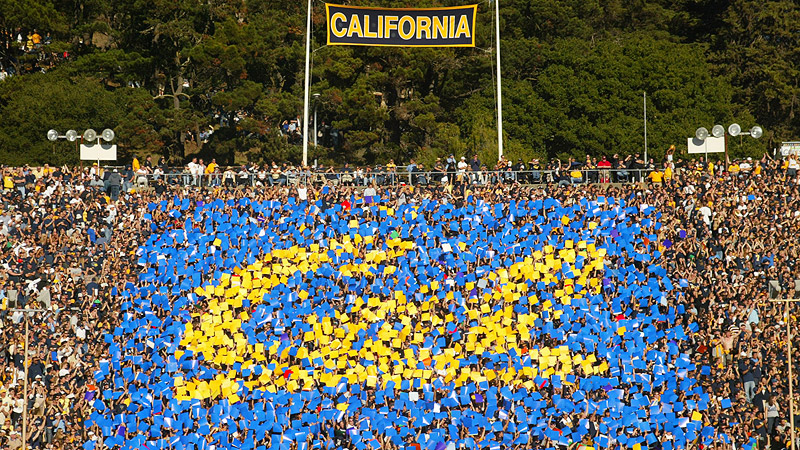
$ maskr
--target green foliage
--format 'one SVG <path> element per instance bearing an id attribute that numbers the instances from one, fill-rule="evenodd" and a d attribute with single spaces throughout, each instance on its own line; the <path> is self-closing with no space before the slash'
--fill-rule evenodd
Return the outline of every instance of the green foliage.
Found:
<path id="1" fill-rule="evenodd" d="M 757 155 L 781 141 L 800 138 L 800 123 L 797 119 L 800 35 L 795 32 L 800 10 L 795 1 L 652 0 L 508 0 L 501 3 L 505 155 L 511 160 L 639 152 L 643 150 L 642 93 L 647 92 L 649 154 L 658 159 L 671 143 L 681 149 L 697 127 L 738 122 L 746 129 L 757 123 L 765 128 L 765 137 L 758 141 L 748 138 L 729 140 L 730 153 Z M 51 52 L 68 52 L 74 57 L 48 73 L 15 76 L 0 84 L 0 157 L 8 163 L 77 161 L 77 153 L 63 140 L 54 146 L 43 138 L 47 129 L 115 128 L 123 160 L 134 154 L 163 154 L 179 164 L 186 158 L 185 134 L 215 128 L 210 140 L 194 149 L 199 155 L 230 164 L 243 158 L 300 162 L 300 146 L 288 143 L 279 131 L 282 121 L 302 115 L 305 42 L 305 2 L 248 0 L 85 0 L 79 3 L 56 0 L 0 0 L 0 36 L 7 40 L 17 26 L 52 33 Z M 447 155 L 476 155 L 491 166 L 497 157 L 494 3 L 480 3 L 477 25 L 477 49 L 428 49 L 325 46 L 324 4 L 314 3 L 312 93 L 319 93 L 309 113 L 339 132 L 339 146 L 310 148 L 311 157 L 330 163 L 378 164 L 392 159 L 402 164 L 414 157 L 427 164 Z M 408 2 L 397 0 L 355 0 L 354 4 L 408 8 Z M 455 0 L 423 0 L 414 7 L 463 5 Z M 38 54 L 17 55 L 16 65 L 34 67 Z"/>

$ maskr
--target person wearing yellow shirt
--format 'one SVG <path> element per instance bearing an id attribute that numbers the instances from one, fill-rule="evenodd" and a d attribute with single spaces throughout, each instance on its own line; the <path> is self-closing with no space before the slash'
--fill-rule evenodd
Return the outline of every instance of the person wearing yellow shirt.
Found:
<path id="1" fill-rule="evenodd" d="M 5 190 L 10 190 L 14 188 L 14 182 L 13 178 L 10 173 L 10 172 L 6 171 L 3 175 L 3 186 Z"/>
<path id="2" fill-rule="evenodd" d="M 672 179 L 673 175 L 673 171 L 671 163 L 666 163 L 665 166 L 663 174 L 664 178 L 664 179 L 668 184 Z"/>
<path id="3" fill-rule="evenodd" d="M 728 168 L 728 172 L 731 174 L 738 174 L 740 171 L 740 167 L 737 161 L 735 161 L 730 164 Z"/>
<path id="4" fill-rule="evenodd" d="M 135 156 L 133 157 L 132 166 L 132 171 L 134 172 L 138 171 L 140 167 L 140 163 L 137 157 Z"/>
<path id="5" fill-rule="evenodd" d="M 708 160 L 707 169 L 708 173 L 712 176 L 714 175 L 715 170 L 715 166 L 713 162 L 709 161 Z"/>
<path id="6" fill-rule="evenodd" d="M 217 170 L 218 166 L 215 159 L 211 159 L 213 160 L 207 165 L 205 169 L 205 173 L 208 179 L 208 185 L 210 186 L 214 184 L 214 180 L 219 177 L 214 175 Z"/>
<path id="7" fill-rule="evenodd" d="M 396 184 L 396 169 L 397 167 L 392 158 L 389 162 L 386 166 L 386 171 L 388 172 L 388 176 L 392 185 Z"/>
<path id="8" fill-rule="evenodd" d="M 664 173 L 660 171 L 656 170 L 652 170 L 648 176 L 651 182 L 654 186 L 659 187 L 662 185 L 664 178 Z"/>

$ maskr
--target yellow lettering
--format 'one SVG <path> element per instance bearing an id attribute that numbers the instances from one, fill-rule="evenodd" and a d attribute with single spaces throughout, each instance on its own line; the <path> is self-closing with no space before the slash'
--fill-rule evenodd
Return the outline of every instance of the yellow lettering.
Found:
<path id="1" fill-rule="evenodd" d="M 469 28 L 468 17 L 465 15 L 460 16 L 458 27 L 455 36 L 456 39 L 461 37 L 462 33 L 467 38 L 471 37 Z"/>
<path id="2" fill-rule="evenodd" d="M 413 19 L 409 16 L 404 16 L 399 20 L 398 27 L 398 31 L 401 38 L 405 40 L 408 40 L 414 37 L 415 27 L 415 23 Z M 406 31 L 404 25 L 408 24 L 408 31 Z"/>
<path id="3" fill-rule="evenodd" d="M 377 38 L 379 34 L 373 31 L 370 31 L 370 26 L 369 28 L 370 23 L 369 19 L 370 19 L 369 15 L 365 15 L 364 18 L 364 37 L 367 38 Z"/>
<path id="4" fill-rule="evenodd" d="M 443 38 L 447 38 L 448 32 L 447 19 L 445 18 L 434 16 L 433 19 L 433 39 Z"/>
<path id="5" fill-rule="evenodd" d="M 351 38 L 354 34 L 358 37 L 363 37 L 363 31 L 359 20 L 357 15 L 353 15 L 347 32 L 347 36 Z"/>
<path id="6" fill-rule="evenodd" d="M 384 19 L 384 33 L 385 33 L 384 37 L 388 38 L 391 37 L 391 31 L 398 29 L 397 22 L 399 16 L 386 16 Z"/>
<path id="7" fill-rule="evenodd" d="M 337 28 L 337 21 L 341 21 L 346 22 L 346 17 L 342 12 L 338 12 L 333 14 L 331 18 L 331 31 L 335 36 L 340 38 L 345 36 L 346 32 L 344 28 Z"/>
<path id="8" fill-rule="evenodd" d="M 422 39 L 423 31 L 425 35 L 425 39 L 430 39 L 431 29 L 431 21 L 430 17 L 424 16 L 417 16 L 417 22 L 416 39 Z"/>
<path id="9" fill-rule="evenodd" d="M 449 16 L 449 31 L 448 38 L 452 39 L 454 37 L 455 25 L 455 16 Z"/>
<path id="10" fill-rule="evenodd" d="M 379 14 L 378 19 L 378 37 L 382 39 L 384 38 L 384 33 L 383 35 L 384 27 L 384 16 Z"/>

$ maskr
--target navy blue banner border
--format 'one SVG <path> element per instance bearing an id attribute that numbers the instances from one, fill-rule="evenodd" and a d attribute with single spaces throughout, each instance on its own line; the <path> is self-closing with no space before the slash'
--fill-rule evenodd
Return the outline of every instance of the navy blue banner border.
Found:
<path id="1" fill-rule="evenodd" d="M 398 47 L 475 47 L 475 23 L 477 11 L 477 5 L 435 8 L 379 8 L 346 6 L 326 3 L 327 45 L 389 46 Z"/>

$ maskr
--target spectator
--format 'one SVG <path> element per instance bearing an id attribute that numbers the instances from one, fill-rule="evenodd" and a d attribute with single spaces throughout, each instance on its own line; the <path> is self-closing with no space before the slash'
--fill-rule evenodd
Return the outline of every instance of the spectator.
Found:
<path id="1" fill-rule="evenodd" d="M 236 184 L 237 172 L 225 170 L 223 186 L 212 192 L 205 185 L 193 190 L 157 184 L 135 192 L 119 187 L 125 172 L 108 171 L 108 198 L 101 185 L 92 184 L 105 172 L 98 167 L 80 168 L 5 168 L 0 216 L 0 304 L 5 305 L 0 318 L 0 419 L 2 448 L 20 448 L 22 407 L 28 402 L 29 447 L 76 448 L 104 433 L 97 425 L 85 426 L 98 398 L 114 414 L 136 414 L 127 408 L 140 389 L 152 396 L 156 370 L 141 374 L 149 380 L 118 384 L 96 381 L 94 373 L 108 362 L 110 343 L 126 314 L 133 314 L 128 292 L 139 284 L 141 248 L 155 231 L 163 237 L 182 229 L 206 201 L 252 198 L 288 204 L 288 192 L 296 193 L 297 201 L 309 205 L 309 230 L 326 230 L 334 216 L 316 213 L 311 205 L 341 205 L 363 199 L 355 186 L 326 186 L 327 192 L 300 182 L 294 190 Z M 785 446 L 789 420 L 785 347 L 785 305 L 768 302 L 768 281 L 774 278 L 782 296 L 791 293 L 800 274 L 794 261 L 800 256 L 793 239 L 799 224 L 797 173 L 791 171 L 790 159 L 772 161 L 766 158 L 733 176 L 719 163 L 712 171 L 677 159 L 671 178 L 663 170 L 664 182 L 642 189 L 630 185 L 605 187 L 600 195 L 596 185 L 528 187 L 495 183 L 485 186 L 425 187 L 424 165 L 414 168 L 417 187 L 370 186 L 370 197 L 397 202 L 378 204 L 387 210 L 402 204 L 417 204 L 421 216 L 431 201 L 474 208 L 553 198 L 563 202 L 603 195 L 623 199 L 638 221 L 649 206 L 661 213 L 662 228 L 646 231 L 657 239 L 635 243 L 631 251 L 650 256 L 659 251 L 659 261 L 677 287 L 668 291 L 659 286 L 655 308 L 683 323 L 697 323 L 699 328 L 684 340 L 674 338 L 667 323 L 652 323 L 658 334 L 648 348 L 668 355 L 670 344 L 688 360 L 687 376 L 712 395 L 701 422 L 716 429 L 714 448 L 742 448 L 754 436 L 762 436 L 772 448 Z M 664 386 L 650 385 L 651 391 L 629 389 L 632 381 L 619 377 L 624 402 L 640 394 L 660 408 L 670 391 Z M 551 411 L 549 419 L 564 430 L 605 421 L 603 417 L 579 413 L 555 416 Z M 549 410 L 555 397 L 571 399 L 575 388 L 547 386 L 535 389 Z M 30 317 L 30 349 L 23 346 L 24 316 L 7 309 L 29 306 L 48 310 Z M 675 387 L 674 392 L 686 410 L 668 413 L 690 419 L 695 393 Z M 497 393 L 495 422 L 509 427 L 522 421 L 505 412 L 503 396 Z M 148 412 L 138 421 L 146 431 L 122 430 L 126 438 L 145 433 L 166 415 Z M 346 417 L 331 434 L 345 443 L 360 424 Z M 177 200 L 187 205 L 178 218 L 147 207 Z M 627 264 L 614 255 L 603 261 L 603 271 L 611 275 Z M 509 228 L 524 229 L 520 218 L 489 224 L 486 230 Z M 634 302 L 625 304 L 625 320 L 646 313 Z M 147 340 L 143 338 L 129 356 L 133 358 L 146 354 Z M 656 362 L 648 359 L 636 375 L 654 374 Z M 141 328 L 141 336 L 171 325 L 160 318 L 160 324 Z M 418 444 L 433 429 L 413 424 L 420 434 L 411 439 Z M 559 447 L 551 440 L 543 439 L 522 447 Z M 29 388 L 27 399 L 22 392 L 27 359 Z M 562 164 L 554 160 L 555 182 L 561 181 Z M 449 299 L 430 303 L 431 308 L 450 308 Z M 468 399 L 489 411 L 485 396 Z M 753 407 L 764 409 L 764 423 L 757 422 Z M 179 314 L 178 296 L 170 296 L 168 303 Z M 105 391 L 125 393 L 117 399 L 104 399 Z M 616 301 L 609 295 L 593 309 Z M 658 440 L 669 440 L 661 430 L 652 434 Z M 550 225 L 532 218 L 531 227 Z M 628 287 L 647 285 L 631 278 Z M 619 221 L 619 231 L 635 222 Z M 413 326 L 422 323 L 421 314 L 412 318 Z M 799 306 L 791 305 L 790 315 L 797 315 Z M 596 233 L 597 242 L 612 238 Z M 204 406 L 199 410 L 208 417 L 212 411 Z M 730 437 L 728 445 L 718 436 L 723 433 Z M 726 398 L 733 404 L 729 409 L 721 405 Z M 632 262 L 645 268 L 654 262 Z M 158 260 L 144 264 L 160 268 Z M 414 245 L 429 238 L 419 235 Z M 486 432 L 487 440 L 501 439 Z M 206 222 L 192 222 L 199 230 Z M 528 169 L 538 170 L 534 160 Z M 469 301 L 469 290 L 461 296 Z"/>

